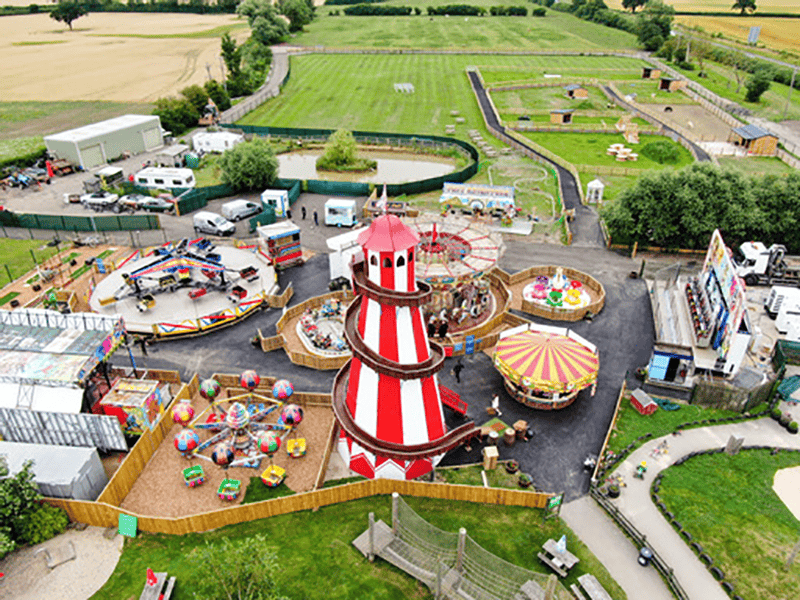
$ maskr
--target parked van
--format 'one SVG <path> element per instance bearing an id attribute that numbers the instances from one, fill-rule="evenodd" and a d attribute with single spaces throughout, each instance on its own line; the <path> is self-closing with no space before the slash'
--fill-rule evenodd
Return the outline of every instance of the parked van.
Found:
<path id="1" fill-rule="evenodd" d="M 226 236 L 233 235 L 236 230 L 235 225 L 221 216 L 215 213 L 207 211 L 200 211 L 194 215 L 193 220 L 194 229 L 196 233 L 205 233 L 220 236 Z"/>
<path id="2" fill-rule="evenodd" d="M 357 224 L 356 205 L 356 201 L 343 199 L 331 198 L 325 202 L 325 224 L 329 226 L 334 226 L 343 227 L 341 226 L 351 227 Z"/>
<path id="3" fill-rule="evenodd" d="M 268 207 L 272 207 L 275 212 L 276 217 L 282 217 L 286 216 L 286 212 L 289 208 L 289 200 L 288 191 L 284 190 L 268 189 L 261 194 L 261 200 L 265 208 Z"/>
<path id="4" fill-rule="evenodd" d="M 178 188 L 195 188 L 196 182 L 192 170 L 187 168 L 170 168 L 148 167 L 136 173 L 135 180 L 136 184 L 144 187 L 161 189 Z"/>
<path id="5" fill-rule="evenodd" d="M 255 202 L 238 199 L 223 204 L 221 208 L 222 215 L 230 221 L 234 222 L 262 212 L 263 209 L 261 205 Z"/>

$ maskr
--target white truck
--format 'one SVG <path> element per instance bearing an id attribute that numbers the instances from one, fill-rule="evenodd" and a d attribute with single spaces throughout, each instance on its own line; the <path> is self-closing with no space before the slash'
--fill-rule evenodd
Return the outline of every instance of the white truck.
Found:
<path id="1" fill-rule="evenodd" d="M 768 248 L 762 242 L 745 242 L 740 247 L 739 252 L 740 256 L 736 259 L 736 274 L 743 279 L 747 285 L 787 285 L 800 286 L 800 265 L 788 263 L 786 259 L 786 249 L 784 245 L 774 244 Z"/>

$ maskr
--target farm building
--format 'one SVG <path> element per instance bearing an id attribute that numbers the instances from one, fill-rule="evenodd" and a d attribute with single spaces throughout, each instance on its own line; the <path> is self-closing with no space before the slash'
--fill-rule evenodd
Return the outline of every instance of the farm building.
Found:
<path id="1" fill-rule="evenodd" d="M 184 163 L 184 159 L 189 150 L 189 146 L 184 144 L 174 144 L 164 148 L 156 155 L 154 160 L 159 166 L 168 167 L 182 167 Z"/>
<path id="2" fill-rule="evenodd" d="M 553 124 L 568 124 L 572 123 L 572 119 L 574 110 L 572 109 L 556 109 L 550 111 L 550 122 Z"/>
<path id="3" fill-rule="evenodd" d="M 642 79 L 659 79 L 661 76 L 661 70 L 656 68 L 648 67 L 643 67 L 642 72 Z"/>
<path id="4" fill-rule="evenodd" d="M 218 132 L 201 132 L 195 135 L 192 139 L 192 143 L 194 151 L 211 152 L 218 152 L 220 153 L 232 148 L 245 140 L 244 135 L 240 133 L 236 133 L 228 131 L 220 131 Z"/>
<path id="5" fill-rule="evenodd" d="M 676 79 L 665 77 L 660 77 L 659 90 L 674 92 L 683 89 L 687 86 L 687 82 L 684 80 Z"/>
<path id="6" fill-rule="evenodd" d="M 6 456 L 9 473 L 13 475 L 21 471 L 26 460 L 33 460 L 34 481 L 41 494 L 48 497 L 95 501 L 109 481 L 96 448 L 55 446 L 0 441 L 0 455 Z"/>
<path id="7" fill-rule="evenodd" d="M 164 144 L 159 116 L 129 114 L 44 137 L 44 140 L 48 151 L 58 159 L 65 159 L 86 169 L 90 169 L 108 162 L 121 156 L 126 152 L 135 154 L 156 149 Z"/>
<path id="8" fill-rule="evenodd" d="M 582 86 L 578 84 L 571 84 L 564 87 L 565 91 L 568 98 L 573 99 L 585 99 L 589 97 L 588 90 Z"/>
<path id="9" fill-rule="evenodd" d="M 737 146 L 747 149 L 748 153 L 757 156 L 775 156 L 777 152 L 777 145 L 778 141 L 777 137 L 765 130 L 754 125 L 748 125 L 741 127 L 733 128 L 727 141 Z"/>

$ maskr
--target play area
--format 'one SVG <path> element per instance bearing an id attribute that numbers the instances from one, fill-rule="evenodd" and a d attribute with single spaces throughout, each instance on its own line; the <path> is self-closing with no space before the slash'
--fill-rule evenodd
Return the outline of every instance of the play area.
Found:
<path id="1" fill-rule="evenodd" d="M 221 385 L 222 376 L 203 380 L 190 402 L 176 402 L 169 411 L 173 426 L 140 474 L 121 506 L 137 514 L 170 517 L 176 517 L 206 512 L 242 502 L 250 485 L 271 487 L 286 486 L 286 493 L 309 491 L 314 488 L 329 439 L 333 416 L 329 406 L 296 400 L 294 386 L 288 381 L 260 377 L 254 370 L 247 370 L 237 377 L 240 384 L 233 388 Z M 224 376 L 226 382 L 234 377 Z"/>
<path id="2" fill-rule="evenodd" d="M 319 307 L 309 307 L 305 310 L 297 321 L 295 326 L 297 335 L 308 352 L 325 356 L 347 356 L 350 352 L 344 333 L 344 312 L 346 308 L 346 303 L 335 298 L 330 298 L 323 301 Z"/>
<path id="3" fill-rule="evenodd" d="M 241 249 L 233 246 L 213 243 L 203 237 L 192 240 L 188 239 L 134 252 L 120 262 L 117 268 L 96 286 L 91 295 L 90 304 L 92 310 L 101 314 L 122 314 L 129 331 L 169 335 L 209 328 L 217 324 L 235 319 L 260 306 L 265 296 L 277 289 L 275 271 L 264 256 L 255 249 Z"/>

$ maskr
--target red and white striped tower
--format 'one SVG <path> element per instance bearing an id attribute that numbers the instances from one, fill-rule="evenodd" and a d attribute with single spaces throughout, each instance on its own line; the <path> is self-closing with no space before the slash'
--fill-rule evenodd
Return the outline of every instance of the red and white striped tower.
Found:
<path id="1" fill-rule="evenodd" d="M 363 261 L 353 264 L 353 285 L 356 296 L 345 317 L 345 333 L 354 355 L 336 376 L 333 392 L 335 413 L 341 427 L 339 450 L 351 470 L 370 478 L 412 479 L 429 472 L 448 450 L 476 433 L 475 424 L 469 423 L 447 433 L 436 373 L 443 367 L 444 353 L 442 348 L 428 340 L 421 307 L 430 300 L 431 288 L 415 280 L 415 249 L 420 237 L 394 215 L 381 215 L 357 239 L 363 250 Z"/>

